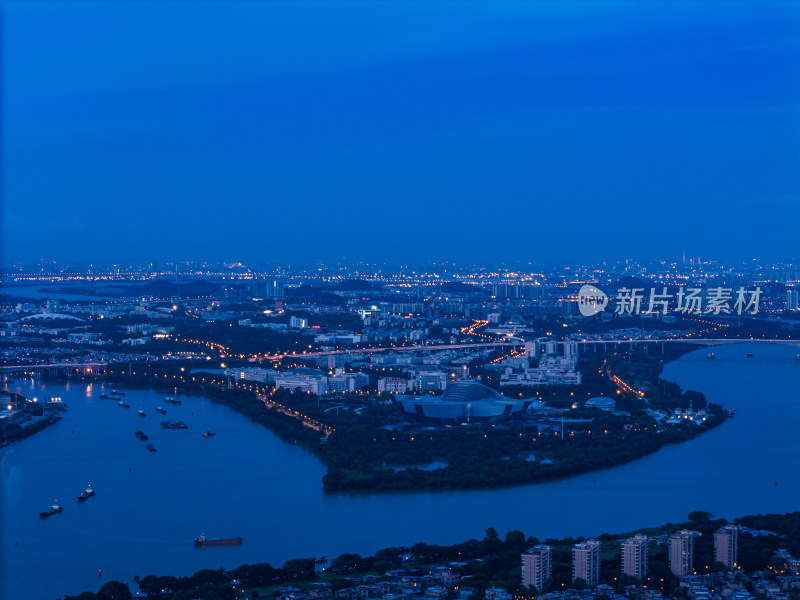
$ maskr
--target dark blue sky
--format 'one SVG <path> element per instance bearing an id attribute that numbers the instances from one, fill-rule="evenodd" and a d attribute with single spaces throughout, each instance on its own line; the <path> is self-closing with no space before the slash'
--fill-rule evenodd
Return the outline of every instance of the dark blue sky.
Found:
<path id="1" fill-rule="evenodd" d="M 187 259 L 300 260 L 339 258 L 569 261 L 593 259 L 679 257 L 681 252 L 711 258 L 800 258 L 800 10 L 796 2 L 568 2 L 399 2 L 235 2 L 65 2 L 6 1 L 4 5 L 3 126 L 3 244 L 6 259 L 111 260 Z"/>

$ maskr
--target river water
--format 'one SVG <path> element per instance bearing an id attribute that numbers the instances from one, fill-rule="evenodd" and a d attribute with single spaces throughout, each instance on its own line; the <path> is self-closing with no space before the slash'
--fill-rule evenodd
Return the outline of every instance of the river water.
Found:
<path id="1" fill-rule="evenodd" d="M 325 468 L 311 453 L 287 443 L 233 411 L 199 397 L 182 397 L 182 406 L 164 405 L 162 393 L 125 389 L 129 410 L 97 397 L 109 389 L 100 386 L 15 383 L 9 388 L 31 396 L 61 396 L 70 405 L 63 421 L 0 451 L 0 565 L 0 598 L 53 598 L 98 587 L 112 578 L 130 582 L 135 574 L 189 574 L 199 569 L 266 561 L 278 566 L 291 557 L 334 557 L 345 551 L 370 553 L 381 547 L 427 542 L 449 543 L 481 536 L 489 525 L 503 533 L 515 527 L 537 537 L 588 536 L 683 520 L 691 510 L 703 509 L 725 518 L 761 512 L 785 512 L 800 509 L 800 361 L 794 360 L 796 350 L 782 345 L 744 344 L 717 348 L 717 360 L 706 360 L 706 350 L 695 351 L 666 366 L 665 376 L 737 411 L 734 419 L 693 441 L 670 447 L 626 465 L 561 481 L 499 490 L 423 493 L 327 494 L 320 487 Z M 243 546 L 195 549 L 191 540 L 202 532 L 210 537 L 244 536 Z M 166 406 L 169 417 L 187 422 L 189 430 L 163 430 L 155 406 Z M 38 517 L 57 498 L 65 510 L 45 520 Z M 142 428 L 158 451 L 151 454 L 132 432 Z M 96 491 L 96 496 L 79 505 L 76 496 L 89 483 Z M 218 434 L 208 439 L 200 434 L 209 427 Z M 136 416 L 139 407 L 147 412 L 147 418 Z"/>

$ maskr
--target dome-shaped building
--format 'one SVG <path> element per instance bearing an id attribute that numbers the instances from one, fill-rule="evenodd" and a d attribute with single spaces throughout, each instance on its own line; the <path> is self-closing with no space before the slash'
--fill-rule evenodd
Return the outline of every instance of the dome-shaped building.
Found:
<path id="1" fill-rule="evenodd" d="M 460 381 L 448 384 L 443 396 L 398 396 L 397 400 L 402 406 L 405 413 L 422 421 L 444 424 L 456 424 L 474 422 L 495 422 L 503 420 L 514 414 L 523 412 L 530 400 L 513 400 L 503 396 L 493 389 L 475 381 Z"/>

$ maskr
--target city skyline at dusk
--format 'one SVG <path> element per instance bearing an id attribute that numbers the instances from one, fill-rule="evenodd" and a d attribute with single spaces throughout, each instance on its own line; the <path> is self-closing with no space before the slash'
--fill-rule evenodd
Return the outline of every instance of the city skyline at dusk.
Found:
<path id="1" fill-rule="evenodd" d="M 0 600 L 800 600 L 800 2 L 780 0 L 0 0 Z"/>

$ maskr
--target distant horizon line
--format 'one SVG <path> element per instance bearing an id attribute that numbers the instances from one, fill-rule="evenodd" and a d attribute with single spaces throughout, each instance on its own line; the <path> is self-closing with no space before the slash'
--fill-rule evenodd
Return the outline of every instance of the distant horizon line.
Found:
<path id="1" fill-rule="evenodd" d="M 0 269 L 8 271 L 51 268 L 56 272 L 65 272 L 64 269 L 77 269 L 72 273 L 83 273 L 85 269 L 122 269 L 147 270 L 158 272 L 166 266 L 228 270 L 245 269 L 249 271 L 261 271 L 265 268 L 273 269 L 277 268 L 300 269 L 327 267 L 351 268 L 358 267 L 387 267 L 404 269 L 424 267 L 473 268 L 479 269 L 494 268 L 506 269 L 528 266 L 539 268 L 558 269 L 586 268 L 606 266 L 644 267 L 653 266 L 702 266 L 729 267 L 749 265 L 784 267 L 800 266 L 797 258 L 768 259 L 755 257 L 747 258 L 718 258 L 704 259 L 700 256 L 673 259 L 661 258 L 637 258 L 597 259 L 589 261 L 575 260 L 494 259 L 468 260 L 437 258 L 371 260 L 352 258 L 292 260 L 270 259 L 231 260 L 221 259 L 158 259 L 121 261 L 109 260 L 105 261 L 85 259 L 71 260 L 44 258 L 36 260 L 0 260 Z"/>

